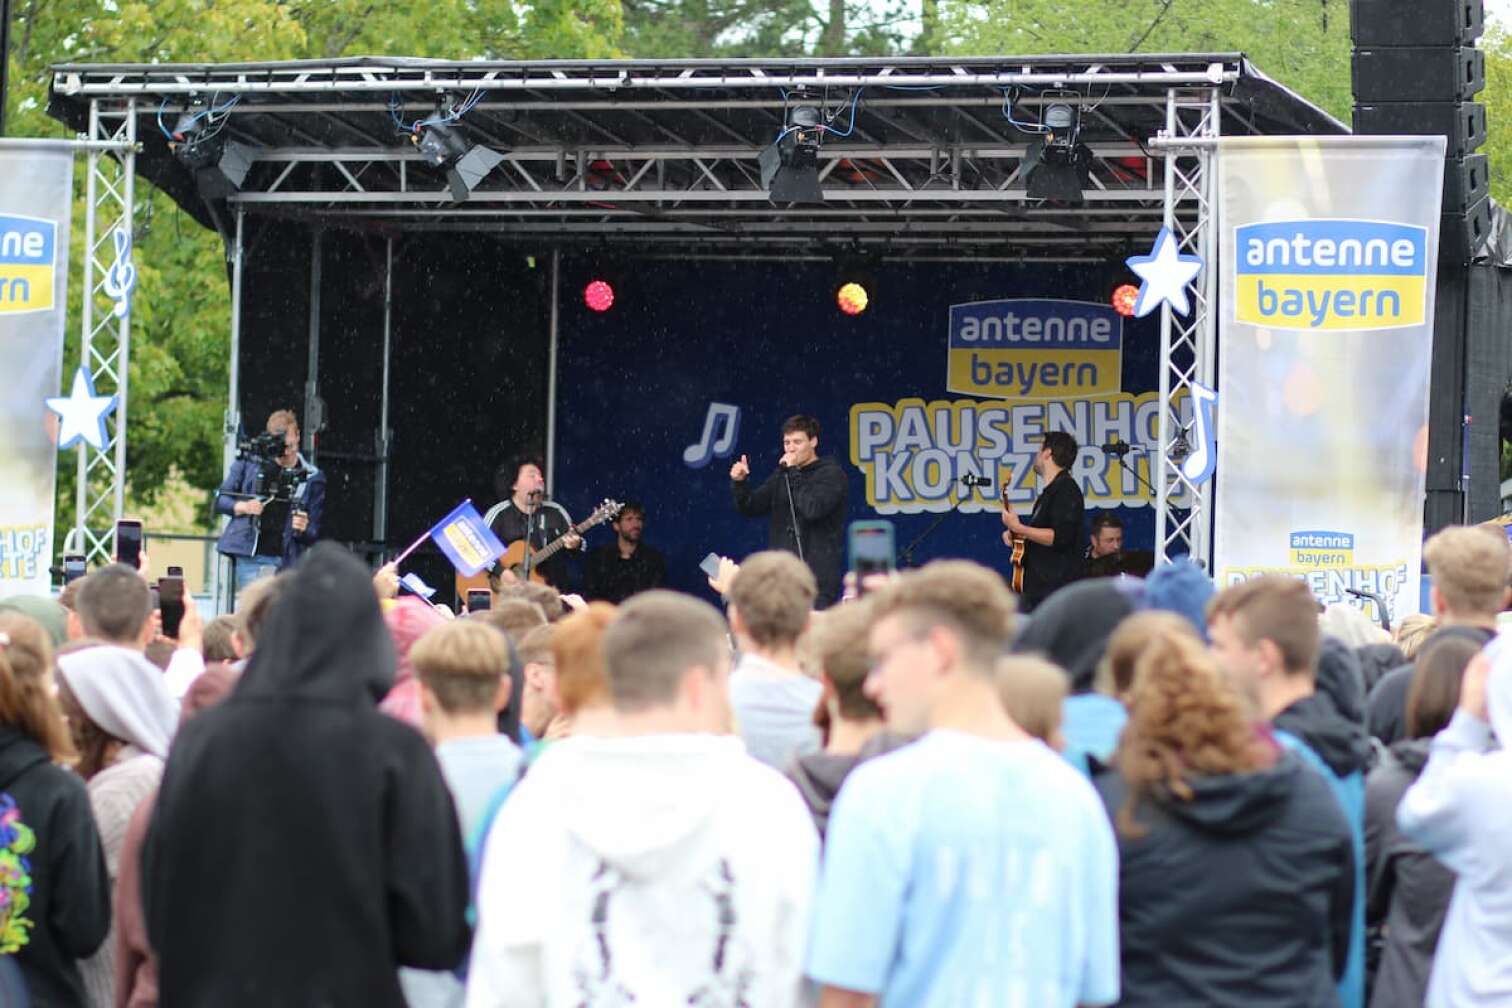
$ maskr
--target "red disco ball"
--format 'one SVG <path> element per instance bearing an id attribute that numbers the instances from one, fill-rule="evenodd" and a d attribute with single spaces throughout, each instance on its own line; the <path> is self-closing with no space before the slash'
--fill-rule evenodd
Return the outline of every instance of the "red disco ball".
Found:
<path id="1" fill-rule="evenodd" d="M 841 311 L 848 315 L 855 316 L 865 311 L 869 302 L 867 291 L 861 284 L 854 282 L 847 282 L 839 288 L 836 295 L 837 304 Z"/>
<path id="2" fill-rule="evenodd" d="M 584 302 L 589 309 L 595 312 L 606 312 L 613 306 L 615 294 L 612 286 L 604 280 L 593 280 L 586 285 L 583 292 Z"/>
<path id="3" fill-rule="evenodd" d="M 1133 317 L 1138 302 L 1139 294 L 1139 287 L 1132 284 L 1122 284 L 1115 289 L 1111 296 L 1111 304 L 1118 314 L 1125 317 Z"/>

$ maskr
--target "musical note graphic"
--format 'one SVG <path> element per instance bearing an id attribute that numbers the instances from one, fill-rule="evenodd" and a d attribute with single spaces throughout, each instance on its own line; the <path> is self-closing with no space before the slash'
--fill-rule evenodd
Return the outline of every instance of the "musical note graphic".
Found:
<path id="1" fill-rule="evenodd" d="M 1216 464 L 1216 438 L 1215 415 L 1218 394 L 1215 390 L 1194 382 L 1191 387 L 1194 410 L 1194 421 L 1196 432 L 1194 451 L 1182 463 L 1182 474 L 1195 485 L 1199 485 L 1212 478 Z"/>
<path id="2" fill-rule="evenodd" d="M 725 458 L 731 454 L 738 437 L 741 413 L 740 407 L 734 405 L 711 401 L 706 415 L 700 440 L 686 447 L 683 453 L 683 461 L 689 467 L 695 469 L 704 468 L 714 457 Z M 725 423 L 717 438 L 715 432 L 719 429 L 721 419 Z"/>
<path id="3" fill-rule="evenodd" d="M 114 300 L 113 315 L 117 318 L 123 318 L 129 313 L 132 295 L 138 274 L 130 258 L 132 242 L 130 231 L 124 227 L 117 227 L 113 233 L 116 255 L 113 263 L 102 280 L 101 287 L 107 296 Z"/>

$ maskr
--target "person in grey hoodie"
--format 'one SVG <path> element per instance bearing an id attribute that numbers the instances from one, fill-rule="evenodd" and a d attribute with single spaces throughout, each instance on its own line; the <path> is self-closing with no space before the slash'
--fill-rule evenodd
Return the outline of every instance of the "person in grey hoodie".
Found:
<path id="1" fill-rule="evenodd" d="M 1409 737 L 1392 745 L 1368 778 L 1366 788 L 1365 836 L 1367 867 L 1366 929 L 1382 932 L 1380 957 L 1371 989 L 1370 1008 L 1420 1008 L 1454 884 L 1454 874 L 1396 828 L 1396 810 L 1403 794 L 1418 778 L 1428 758 L 1432 738 L 1448 723 L 1457 705 L 1464 668 L 1480 649 L 1471 640 L 1453 636 L 1440 638 L 1427 645 L 1419 656 L 1408 696 L 1405 722 Z"/>
<path id="2" fill-rule="evenodd" d="M 1398 827 L 1459 876 L 1435 956 L 1425 1004 L 1429 1008 L 1468 1008 L 1512 1004 L 1512 842 L 1512 710 L 1512 635 L 1500 634 L 1466 667 L 1458 708 L 1449 724 L 1433 738 L 1428 761 L 1417 781 L 1407 790 L 1397 810 Z"/>

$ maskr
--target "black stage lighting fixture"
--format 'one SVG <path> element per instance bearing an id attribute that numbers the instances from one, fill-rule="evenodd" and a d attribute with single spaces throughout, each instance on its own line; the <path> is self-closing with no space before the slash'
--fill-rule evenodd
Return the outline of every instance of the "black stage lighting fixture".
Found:
<path id="1" fill-rule="evenodd" d="M 1080 119 L 1077 107 L 1066 103 L 1053 103 L 1045 108 L 1042 121 L 1043 133 L 1029 145 L 1025 157 L 1024 170 L 1028 198 L 1062 205 L 1077 206 L 1084 204 L 1084 190 L 1090 183 L 1091 151 L 1080 140 Z"/>
<path id="2" fill-rule="evenodd" d="M 200 192 L 205 198 L 224 199 L 240 189 L 253 163 L 255 148 L 222 137 L 224 120 L 210 121 L 202 109 L 190 108 L 180 115 L 172 131 L 170 146 L 176 159 L 193 173 Z"/>
<path id="3" fill-rule="evenodd" d="M 505 159 L 503 155 L 487 147 L 474 144 L 464 136 L 459 124 L 435 123 L 411 134 L 411 139 L 426 162 L 439 169 L 444 170 L 454 202 L 462 203 L 484 178 Z"/>
<path id="4" fill-rule="evenodd" d="M 811 104 L 795 104 L 789 109 L 784 130 L 777 141 L 763 149 L 758 159 L 762 186 L 767 189 L 772 202 L 820 204 L 824 201 L 817 170 L 818 154 L 823 132 L 820 108 Z"/>

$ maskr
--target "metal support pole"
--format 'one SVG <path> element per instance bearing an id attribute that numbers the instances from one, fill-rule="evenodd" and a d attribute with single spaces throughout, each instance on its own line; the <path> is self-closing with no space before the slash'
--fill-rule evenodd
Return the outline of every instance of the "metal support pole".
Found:
<path id="1" fill-rule="evenodd" d="M 380 544 L 387 544 L 387 508 L 391 445 L 390 414 L 392 336 L 393 278 L 393 238 L 385 238 L 385 261 L 383 329 L 382 376 L 379 425 L 375 440 L 376 454 L 378 458 L 375 482 L 373 540 Z"/>
<path id="2" fill-rule="evenodd" d="M 223 472 L 227 472 L 236 456 L 238 438 L 241 430 L 240 395 L 240 338 L 244 267 L 245 212 L 237 210 L 233 247 L 230 249 L 231 273 L 228 379 L 228 397 L 223 429 Z M 216 553 L 216 562 L 213 566 L 215 582 L 212 588 L 212 598 L 216 600 L 218 613 L 230 611 L 233 604 L 232 589 L 234 571 L 232 558 Z"/>
<path id="3" fill-rule="evenodd" d="M 90 152 L 86 174 L 86 207 L 84 249 L 82 268 L 81 330 L 80 365 L 90 370 L 94 330 L 93 321 L 95 279 L 94 271 L 96 239 L 97 187 L 96 154 Z M 81 443 L 77 450 L 75 525 L 64 545 L 66 550 L 85 553 L 87 559 L 93 551 L 87 537 L 88 497 L 88 448 Z M 99 103 L 97 99 L 91 102 L 88 123 L 88 135 L 91 140 L 97 139 L 99 132 Z"/>
<path id="4" fill-rule="evenodd" d="M 307 379 L 305 384 L 302 450 L 313 465 L 315 457 L 315 435 L 324 423 L 318 395 L 319 383 L 319 360 L 321 317 L 322 251 L 323 231 L 315 230 L 312 240 L 310 283 Z"/>
<path id="5" fill-rule="evenodd" d="M 118 400 L 115 431 L 115 472 L 113 506 L 114 517 L 118 520 L 123 516 L 126 461 L 131 322 L 129 312 L 118 320 L 118 375 L 117 390 Z M 122 201 L 125 209 L 116 226 L 126 228 L 135 243 L 134 222 L 134 154 L 128 150 L 123 156 Z M 135 111 L 136 101 L 133 97 L 127 104 L 124 121 L 125 139 L 135 149 L 137 117 Z M 102 153 L 93 155 L 97 158 L 106 156 Z"/>
<path id="6" fill-rule="evenodd" d="M 547 466 L 547 496 L 551 496 L 555 470 L 557 398 L 558 376 L 560 276 L 560 250 L 553 250 L 551 261 L 548 369 L 546 458 Z"/>

